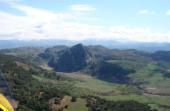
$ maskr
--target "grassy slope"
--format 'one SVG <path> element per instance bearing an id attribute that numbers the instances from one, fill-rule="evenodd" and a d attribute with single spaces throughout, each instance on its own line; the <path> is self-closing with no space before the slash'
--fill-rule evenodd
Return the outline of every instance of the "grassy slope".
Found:
<path id="1" fill-rule="evenodd" d="M 76 102 L 71 102 L 68 104 L 68 108 L 66 109 L 63 110 L 65 111 L 88 111 L 88 108 L 86 106 L 86 100 L 78 98 Z"/>
<path id="2" fill-rule="evenodd" d="M 170 107 L 170 96 L 164 96 L 154 95 L 142 93 L 143 94 L 139 94 L 136 92 L 143 92 L 133 86 L 123 85 L 116 84 L 103 81 L 95 79 L 95 78 L 84 76 L 80 74 L 76 74 L 72 73 L 71 74 L 63 73 L 61 74 L 64 75 L 68 77 L 76 79 L 77 80 L 73 83 L 74 85 L 74 87 L 80 88 L 80 90 L 84 89 L 85 93 L 84 91 L 83 94 L 94 94 L 97 96 L 104 98 L 108 100 L 112 100 L 116 101 L 121 100 L 134 100 L 139 102 L 148 104 L 154 108 L 159 109 L 159 111 L 170 111 L 170 109 L 169 109 L 165 107 Z M 37 79 L 46 82 L 50 82 L 54 84 L 59 84 L 54 81 L 56 80 L 47 80 L 46 78 L 42 78 L 37 76 L 34 77 Z M 76 103 L 72 103 L 71 105 L 70 103 L 70 108 L 77 104 Z M 65 87 L 65 84 L 63 84 L 63 87 Z M 82 93 L 82 91 L 79 91 L 79 93 Z M 83 110 L 81 111 L 85 111 L 87 110 Z M 72 109 L 68 110 L 70 111 Z M 80 103 L 82 103 L 81 101 Z"/>
<path id="3" fill-rule="evenodd" d="M 162 72 L 156 71 L 154 70 L 161 69 L 160 65 L 159 67 L 156 62 L 151 62 L 148 64 L 144 64 L 140 63 L 138 64 L 135 62 L 131 61 L 127 61 L 111 60 L 112 61 L 107 61 L 114 64 L 118 64 L 123 67 L 126 68 L 131 68 L 136 69 L 136 72 L 127 76 L 133 80 L 133 82 L 137 82 L 142 83 L 142 87 L 149 92 L 157 94 L 170 94 L 170 78 L 164 77 Z M 111 100 L 135 100 L 143 103 L 147 103 L 154 108 L 156 108 L 160 110 L 161 111 L 170 111 L 170 109 L 168 109 L 170 105 L 170 96 L 153 95 L 149 94 L 145 94 L 141 95 L 126 95 L 113 97 L 105 96 L 102 97 Z M 168 72 L 168 68 L 163 70 L 167 70 Z"/>
<path id="4" fill-rule="evenodd" d="M 20 47 L 22 48 L 18 48 L 6 49 L 0 50 L 0 53 L 7 55 L 15 56 L 23 59 L 29 63 L 32 63 L 36 65 L 43 65 L 47 62 L 46 61 L 39 57 L 39 54 L 44 52 L 45 50 L 45 48 L 41 47 Z"/>
<path id="5" fill-rule="evenodd" d="M 170 109 L 164 108 L 159 106 L 170 106 L 170 96 L 159 96 L 151 95 L 143 93 L 142 95 L 137 95 L 137 92 L 139 92 L 139 89 L 135 88 L 131 86 L 115 84 L 102 81 L 94 79 L 95 78 L 85 78 L 81 76 L 73 74 L 69 74 L 68 76 L 70 77 L 77 78 L 81 80 L 81 83 L 80 81 L 76 83 L 76 86 L 97 92 L 97 95 L 103 98 L 110 100 L 118 101 L 119 100 L 135 100 L 139 102 L 144 103 L 150 104 L 153 108 L 156 108 L 160 110 L 161 111 L 170 111 Z M 111 96 L 111 92 L 113 92 L 112 94 Z"/>
<path id="6" fill-rule="evenodd" d="M 122 67 L 128 69 L 135 69 L 136 71 L 137 72 L 128 75 L 129 78 L 135 83 L 141 83 L 142 88 L 143 88 L 148 91 L 152 93 L 161 94 L 165 94 L 165 95 L 169 94 L 170 96 L 170 78 L 164 76 L 164 73 L 159 70 L 162 70 L 167 72 L 170 70 L 168 69 L 164 69 L 158 65 L 158 63 L 154 61 L 152 61 L 149 63 L 139 63 L 134 61 L 122 60 L 109 60 L 108 63 L 118 64 Z"/>
<path id="7" fill-rule="evenodd" d="M 73 97 L 70 96 L 66 96 L 60 101 L 62 102 L 58 105 L 55 105 L 55 104 L 52 106 L 54 110 L 56 109 L 63 108 L 63 111 L 88 111 L 88 107 L 85 105 L 87 104 L 86 100 L 81 98 L 77 98 L 76 102 L 71 102 L 71 98 Z M 67 109 L 66 107 L 67 105 Z"/>

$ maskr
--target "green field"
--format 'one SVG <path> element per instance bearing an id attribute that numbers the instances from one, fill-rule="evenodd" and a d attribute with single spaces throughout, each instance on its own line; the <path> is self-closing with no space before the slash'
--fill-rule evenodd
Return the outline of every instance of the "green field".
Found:
<path id="1" fill-rule="evenodd" d="M 63 110 L 66 111 L 88 111 L 88 108 L 86 106 L 86 100 L 78 98 L 76 101 L 77 102 L 71 102 L 68 104 L 68 108 Z"/>

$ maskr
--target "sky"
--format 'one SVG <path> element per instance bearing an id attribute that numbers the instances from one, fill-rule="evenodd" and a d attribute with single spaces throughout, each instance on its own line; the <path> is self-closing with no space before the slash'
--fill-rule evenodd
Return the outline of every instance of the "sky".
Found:
<path id="1" fill-rule="evenodd" d="M 79 41 L 88 39 L 103 40 L 133 41 L 142 42 L 170 42 L 170 0 L 0 0 L 0 40 L 11 40 L 15 39 L 22 40 L 32 40 L 49 39 L 72 40 Z"/>

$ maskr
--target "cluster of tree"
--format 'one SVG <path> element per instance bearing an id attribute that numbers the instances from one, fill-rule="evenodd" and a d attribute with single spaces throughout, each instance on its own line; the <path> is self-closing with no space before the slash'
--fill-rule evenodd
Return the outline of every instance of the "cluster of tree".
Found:
<path id="1" fill-rule="evenodd" d="M 89 107 L 89 111 L 158 111 L 156 110 L 152 110 L 151 107 L 148 106 L 148 105 L 136 102 L 137 101 L 119 101 L 113 102 L 115 101 L 109 101 L 102 99 L 98 97 L 90 96 L 88 96 L 87 99 L 87 106 Z"/>
<path id="2" fill-rule="evenodd" d="M 158 51 L 156 52 L 152 54 L 151 53 L 151 57 L 155 60 L 162 61 L 166 61 L 170 62 L 170 51 Z"/>
<path id="3" fill-rule="evenodd" d="M 51 106 L 51 104 L 49 104 L 49 100 L 53 98 L 55 98 L 59 101 L 54 103 L 55 104 L 60 104 L 60 100 L 66 95 L 66 93 L 61 91 L 56 88 L 51 86 L 48 84 L 41 83 L 33 78 L 32 75 L 37 74 L 41 75 L 39 74 L 43 71 L 39 72 L 40 71 L 27 70 L 21 67 L 18 67 L 16 63 L 15 62 L 16 59 L 12 59 L 7 57 L 9 56 L 2 56 L 6 59 L 3 59 L 3 64 L 0 60 L 0 68 L 5 75 L 7 79 L 12 92 L 15 100 L 19 101 L 19 104 L 17 110 L 20 111 L 52 111 Z M 2 59 L 1 57 L 0 59 Z"/>
<path id="4" fill-rule="evenodd" d="M 109 62 L 100 61 L 99 63 L 90 65 L 89 70 L 90 68 L 90 72 L 92 75 L 93 76 L 97 77 L 102 80 L 105 80 L 117 83 L 127 83 L 128 81 L 128 77 L 126 76 L 130 73 L 136 72 L 133 70 L 129 69 L 125 69 L 119 66 L 119 65 L 108 63 Z"/>

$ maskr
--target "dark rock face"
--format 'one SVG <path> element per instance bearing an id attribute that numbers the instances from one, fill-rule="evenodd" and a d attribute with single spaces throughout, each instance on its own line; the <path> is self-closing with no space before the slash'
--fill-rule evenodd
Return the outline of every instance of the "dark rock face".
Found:
<path id="1" fill-rule="evenodd" d="M 80 70 L 86 66 L 91 62 L 91 55 L 87 49 L 87 48 L 82 45 L 82 44 L 78 44 L 74 46 L 63 51 L 62 52 L 62 53 L 59 58 L 56 65 L 55 64 L 55 69 L 56 71 L 67 72 L 72 72 Z"/>

